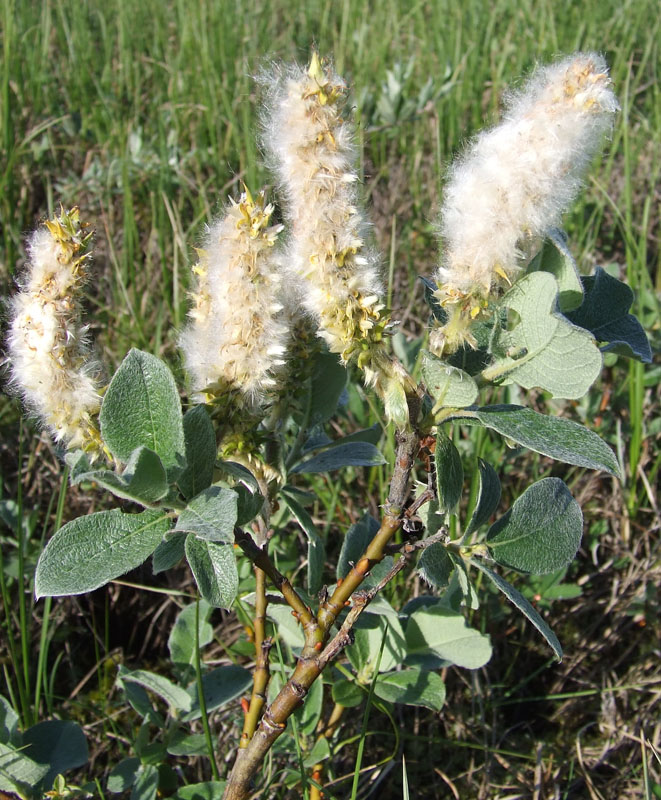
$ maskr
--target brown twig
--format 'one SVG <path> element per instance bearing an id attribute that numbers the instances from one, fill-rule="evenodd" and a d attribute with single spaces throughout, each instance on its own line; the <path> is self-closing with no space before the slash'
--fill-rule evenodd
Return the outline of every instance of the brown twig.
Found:
<path id="1" fill-rule="evenodd" d="M 234 531 L 235 537 L 235 542 L 253 563 L 257 567 L 265 573 L 280 592 L 288 604 L 292 608 L 292 612 L 301 623 L 307 636 L 309 631 L 314 635 L 317 625 L 316 620 L 311 610 L 300 597 L 289 581 L 275 566 L 271 561 L 265 549 L 258 546 L 250 535 L 237 526 Z"/>
<path id="2" fill-rule="evenodd" d="M 350 630 L 347 626 L 347 620 L 357 618 L 366 604 L 362 599 L 367 593 L 360 593 L 339 632 L 327 648 L 323 647 L 332 626 L 353 593 L 357 590 L 372 567 L 383 559 L 387 545 L 402 524 L 405 504 L 409 493 L 409 477 L 421 443 L 419 434 L 412 431 L 397 432 L 397 450 L 390 490 L 380 527 L 363 555 L 341 583 L 336 588 L 331 597 L 322 603 L 314 623 L 304 624 L 306 642 L 292 675 L 265 713 L 248 746 L 240 751 L 226 787 L 224 800 L 246 800 L 250 795 L 250 783 L 266 754 L 278 737 L 284 732 L 288 719 L 304 700 L 312 684 L 327 664 L 333 652 L 338 653 L 350 640 Z M 266 556 L 266 568 L 259 565 L 284 593 L 283 588 L 289 586 L 294 602 L 300 602 L 310 614 L 287 580 L 271 565 Z M 258 553 L 254 553 L 244 537 L 238 536 L 236 540 L 249 557 L 266 554 L 253 544 Z M 289 598 L 285 599 L 296 610 Z"/>

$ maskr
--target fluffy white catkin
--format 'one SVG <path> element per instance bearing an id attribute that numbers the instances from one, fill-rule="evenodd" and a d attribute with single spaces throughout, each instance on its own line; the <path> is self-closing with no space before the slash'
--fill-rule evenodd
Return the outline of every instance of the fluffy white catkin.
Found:
<path id="1" fill-rule="evenodd" d="M 439 287 L 438 296 L 451 317 L 445 331 L 435 333 L 437 349 L 451 350 L 470 338 L 466 328 L 486 305 L 491 294 L 514 281 L 543 236 L 560 223 L 561 217 L 577 194 L 587 167 L 599 148 L 619 106 L 611 86 L 605 61 L 596 53 L 577 53 L 555 64 L 539 68 L 522 88 L 507 97 L 504 122 L 480 134 L 452 170 L 445 190 L 440 229 L 444 245 L 443 261 L 434 277 Z"/>
<path id="2" fill-rule="evenodd" d="M 318 325 L 318 334 L 345 364 L 354 363 L 362 370 L 366 383 L 373 386 L 383 401 L 387 417 L 401 426 L 408 424 L 407 394 L 416 391 L 413 382 L 401 365 L 389 355 L 384 338 L 391 317 L 381 299 L 383 292 L 376 255 L 366 243 L 368 224 L 359 199 L 353 126 L 345 115 L 347 86 L 314 52 L 308 70 L 298 66 L 262 73 L 261 80 L 269 92 L 264 122 L 263 140 L 287 202 L 286 214 L 290 229 L 288 243 L 283 256 L 283 267 L 289 273 L 291 288 L 299 287 L 301 304 Z"/>
<path id="3" fill-rule="evenodd" d="M 225 215 L 209 228 L 203 249 L 199 250 L 200 262 L 192 269 L 197 276 L 197 286 L 192 295 L 193 305 L 189 315 L 191 322 L 181 335 L 180 344 L 198 401 L 214 403 L 231 394 L 234 402 L 247 409 L 257 408 L 276 385 L 277 374 L 282 365 L 288 338 L 287 325 L 276 317 L 282 308 L 278 298 L 280 284 L 278 271 L 275 267 L 273 245 L 282 226 L 268 226 L 273 207 L 266 204 L 263 191 L 254 199 L 246 189 L 237 202 L 232 201 Z"/>
<path id="4" fill-rule="evenodd" d="M 84 448 L 94 456 L 101 451 L 100 437 L 93 417 L 99 412 L 100 402 L 96 380 L 97 366 L 91 359 L 86 340 L 87 328 L 81 323 L 80 290 L 86 278 L 89 255 L 86 251 L 89 236 L 79 221 L 79 210 L 75 208 L 48 221 L 31 236 L 28 246 L 29 262 L 20 290 L 11 301 L 11 321 L 8 338 L 8 359 L 11 371 L 11 384 L 21 392 L 25 403 L 39 418 L 55 439 L 70 448 Z"/>
<path id="5" fill-rule="evenodd" d="M 380 342 L 387 319 L 380 298 L 383 290 L 374 253 L 366 245 L 367 223 L 358 198 L 354 129 L 344 116 L 347 88 L 343 80 L 321 62 L 315 52 L 308 70 L 298 66 L 266 73 L 260 77 L 269 92 L 264 124 L 264 144 L 287 200 L 287 219 L 290 225 L 290 236 L 283 261 L 285 268 L 300 287 L 302 305 L 319 323 L 319 333 L 331 349 L 346 363 L 367 350 L 372 343 Z M 370 359 L 364 355 L 358 366 L 366 365 Z"/>

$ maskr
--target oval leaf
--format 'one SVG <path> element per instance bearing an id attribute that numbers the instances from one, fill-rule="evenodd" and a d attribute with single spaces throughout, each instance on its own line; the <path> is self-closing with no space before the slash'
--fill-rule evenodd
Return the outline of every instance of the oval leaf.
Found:
<path id="1" fill-rule="evenodd" d="M 165 497 L 168 491 L 168 485 L 165 470 L 158 456 L 154 451 L 144 447 L 139 447 L 133 452 L 122 474 L 118 474 L 108 470 L 94 470 L 86 472 L 75 471 L 72 475 L 72 483 L 76 484 L 85 481 L 93 481 L 116 496 L 136 502 L 142 505 L 150 505 Z"/>
<path id="2" fill-rule="evenodd" d="M 562 480 L 555 478 L 546 478 L 530 486 L 502 518 L 492 525 L 487 535 L 487 544 L 494 559 L 501 564 L 519 571 L 537 574 L 547 574 L 567 566 L 574 558 L 581 542 L 583 521 L 581 509 Z"/>
<path id="3" fill-rule="evenodd" d="M 99 417 L 102 437 L 112 454 L 121 461 L 127 462 L 136 448 L 144 446 L 157 453 L 169 476 L 177 475 L 185 465 L 185 443 L 180 401 L 172 373 L 161 360 L 150 354 L 132 348 L 110 382 L 104 397 Z"/>
<path id="4" fill-rule="evenodd" d="M 528 389 L 536 387 L 550 392 L 555 398 L 581 398 L 596 379 L 602 369 L 602 356 L 590 333 L 570 323 L 556 311 L 558 291 L 558 284 L 550 273 L 536 272 L 520 278 L 503 298 L 502 306 L 518 313 L 519 321 L 511 330 L 502 329 L 496 337 L 493 350 L 500 355 L 495 362 L 482 373 L 484 379 L 489 381 L 505 378 L 504 383 L 514 382 Z"/>
<path id="5" fill-rule="evenodd" d="M 86 764 L 88 757 L 88 748 L 85 735 L 81 727 L 76 722 L 60 720 L 48 720 L 39 723 L 27 729 L 23 736 L 23 752 L 27 757 L 40 764 L 48 765 L 49 770 L 43 779 L 43 786 L 50 788 L 57 775 L 66 771 Z"/>
<path id="6" fill-rule="evenodd" d="M 487 663 L 491 656 L 492 650 L 489 637 L 468 626 L 462 614 L 441 606 L 433 606 L 416 610 L 411 614 L 406 627 L 407 663 L 425 662 L 427 656 L 433 656 L 447 663 L 475 670 Z"/>
<path id="7" fill-rule="evenodd" d="M 454 568 L 454 564 L 448 553 L 447 549 L 441 542 L 430 545 L 423 551 L 418 562 L 418 572 L 421 578 L 428 584 L 437 588 L 442 589 L 447 587 Z"/>
<path id="8" fill-rule="evenodd" d="M 632 315 L 628 313 L 634 298 L 633 291 L 624 283 L 611 276 L 601 268 L 597 268 L 594 275 L 582 278 L 585 297 L 583 304 L 576 310 L 566 316 L 575 324 L 590 331 L 599 342 L 604 343 L 603 350 L 608 351 L 612 350 L 622 355 L 648 363 L 652 362 L 652 353 L 646 334 L 639 321 Z"/>
<path id="9" fill-rule="evenodd" d="M 379 676 L 375 685 L 374 692 L 380 698 L 389 702 L 429 708 L 434 711 L 440 711 L 445 701 L 445 686 L 441 677 L 434 672 L 417 668 L 409 668 L 399 672 L 395 672 Z"/>
<path id="10" fill-rule="evenodd" d="M 428 351 L 423 350 L 421 354 L 421 374 L 429 393 L 435 401 L 435 408 L 448 407 L 455 407 L 459 408 L 471 405 L 477 397 L 478 391 L 477 384 L 471 376 L 462 370 L 443 361 Z"/>
<path id="11" fill-rule="evenodd" d="M 184 689 L 176 685 L 166 678 L 157 674 L 144 670 L 137 670 L 129 672 L 123 672 L 121 676 L 121 682 L 133 682 L 153 692 L 167 702 L 171 714 L 175 715 L 180 711 L 186 712 L 191 710 L 191 697 Z"/>
<path id="12" fill-rule="evenodd" d="M 213 481 L 213 475 L 216 458 L 216 441 L 214 429 L 206 409 L 202 404 L 188 410 L 183 418 L 186 461 L 186 466 L 179 476 L 177 483 L 182 493 L 189 500 L 211 485 Z"/>
<path id="13" fill-rule="evenodd" d="M 225 705 L 246 691 L 252 683 L 252 676 L 250 671 L 237 665 L 228 665 L 216 668 L 202 676 L 202 684 L 207 712 L 210 712 Z M 196 682 L 188 687 L 187 691 L 191 698 L 191 709 L 182 719 L 187 722 L 199 719 L 201 715 L 199 704 L 198 686 Z"/>
<path id="14" fill-rule="evenodd" d="M 220 544 L 215 542 L 199 539 L 193 535 L 188 535 L 185 544 L 185 554 L 203 598 L 213 606 L 229 609 L 234 601 L 238 588 L 238 575 L 235 556 L 232 544 Z"/>
<path id="15" fill-rule="evenodd" d="M 194 665 L 196 653 L 196 642 L 200 649 L 210 643 L 213 639 L 213 627 L 209 624 L 208 619 L 212 607 L 203 599 L 199 599 L 199 611 L 195 602 L 184 608 L 178 615 L 168 638 L 168 645 L 171 661 L 176 664 L 189 666 Z M 197 640 L 196 639 L 196 617 L 198 621 Z"/>
<path id="16" fill-rule="evenodd" d="M 282 497 L 308 539 L 307 568 L 308 592 L 312 595 L 320 590 L 322 583 L 323 571 L 326 559 L 324 543 L 319 535 L 312 519 L 306 510 L 293 498 L 283 492 Z"/>
<path id="17" fill-rule="evenodd" d="M 541 271 L 547 272 L 553 275 L 558 283 L 559 291 L 559 308 L 564 312 L 572 310 L 581 305 L 583 298 L 583 289 L 576 263 L 568 247 L 565 235 L 561 230 L 552 228 L 547 233 L 547 238 L 539 252 L 531 262 L 528 268 L 528 272 Z"/>
<path id="18" fill-rule="evenodd" d="M 479 487 L 477 501 L 469 523 L 466 529 L 465 536 L 469 535 L 487 522 L 498 506 L 501 495 L 501 488 L 500 481 L 496 472 L 490 464 L 478 457 Z"/>
<path id="19" fill-rule="evenodd" d="M 232 490 L 216 486 L 211 486 L 194 497 L 180 514 L 176 524 L 174 530 L 193 533 L 200 538 L 215 542 L 230 544 L 234 542 L 234 528 L 237 518 L 237 494 Z"/>
<path id="20" fill-rule="evenodd" d="M 167 515 L 160 511 L 148 510 L 138 514 L 127 514 L 115 509 L 78 518 L 62 527 L 48 543 L 38 562 L 35 579 L 35 592 L 37 597 L 79 594 L 94 590 L 142 564 L 147 557 L 152 554 L 170 527 L 171 521 Z"/>
<path id="21" fill-rule="evenodd" d="M 551 417 L 518 405 L 494 405 L 476 409 L 473 414 L 483 425 L 536 452 L 573 465 L 595 469 L 602 469 L 617 477 L 621 476 L 620 469 L 615 455 L 611 449 L 596 433 L 577 423 L 560 417 Z"/>
<path id="22" fill-rule="evenodd" d="M 364 615 L 358 620 L 354 629 L 354 643 L 348 647 L 346 651 L 350 661 L 358 673 L 358 680 L 362 682 L 369 682 L 374 674 L 382 643 L 385 635 L 385 641 L 378 668 L 379 672 L 386 672 L 392 670 L 402 662 L 406 655 L 406 644 L 403 631 L 396 615 L 390 616 L 387 620 L 384 616 Z"/>
<path id="23" fill-rule="evenodd" d="M 463 484 L 463 468 L 460 455 L 453 443 L 445 433 L 439 428 L 436 441 L 436 447 L 434 456 L 436 469 L 436 478 L 439 509 L 443 512 L 452 512 L 461 499 Z"/>
<path id="24" fill-rule="evenodd" d="M 386 463 L 385 458 L 375 446 L 368 442 L 353 441 L 337 445 L 318 454 L 304 462 L 300 463 L 291 470 L 292 473 L 317 473 L 330 471 L 348 466 L 378 466 Z"/>

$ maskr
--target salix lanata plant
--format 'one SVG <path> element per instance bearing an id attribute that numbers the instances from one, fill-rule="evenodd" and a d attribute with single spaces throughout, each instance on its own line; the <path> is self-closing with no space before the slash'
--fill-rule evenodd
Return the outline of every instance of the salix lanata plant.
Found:
<path id="1" fill-rule="evenodd" d="M 88 260 L 76 210 L 53 220 L 31 240 L 32 263 L 25 287 L 15 298 L 9 345 L 13 381 L 67 453 L 72 482 L 90 481 L 143 507 L 139 514 L 113 509 L 73 520 L 56 533 L 39 559 L 35 585 L 37 596 L 83 593 L 101 586 L 152 557 L 155 574 L 187 559 L 206 607 L 231 607 L 241 593 L 240 608 L 253 607 L 254 671 L 219 666 L 178 695 L 145 670 L 119 673 L 123 687 L 135 683 L 161 694 L 171 706 L 171 722 L 155 734 L 167 744 L 195 703 L 204 710 L 203 682 L 234 681 L 238 694 L 252 686 L 225 799 L 249 798 L 267 753 L 280 736 L 289 736 L 288 719 L 303 704 L 298 743 L 312 769 L 312 797 L 319 797 L 325 762 L 344 707 L 360 701 L 359 685 L 372 683 L 379 698 L 441 710 L 445 694 L 437 668 L 451 664 L 477 669 L 491 657 L 490 638 L 469 627 L 462 609 L 478 603 L 470 578 L 477 569 L 534 624 L 559 660 L 561 644 L 536 610 L 493 566 L 538 575 L 567 568 L 578 551 L 582 533 L 582 511 L 560 478 L 546 478 L 531 485 L 490 527 L 500 502 L 500 481 L 492 465 L 478 461 L 477 497 L 463 516 L 463 462 L 450 434 L 464 423 L 489 429 L 520 445 L 565 463 L 621 474 L 614 452 L 590 430 L 562 417 L 546 416 L 520 405 L 480 405 L 480 389 L 510 384 L 546 390 L 552 398 L 576 398 L 586 393 L 601 369 L 603 348 L 645 361 L 650 356 L 637 321 L 628 314 L 632 292 L 605 272 L 579 277 L 559 225 L 618 108 L 602 58 L 580 53 L 539 71 L 509 100 L 504 122 L 479 136 L 450 174 L 439 224 L 445 248 L 433 280 L 424 279 L 431 318 L 429 349 L 420 351 L 420 383 L 390 352 L 391 325 L 355 167 L 356 153 L 346 83 L 314 53 L 308 68 L 276 66 L 259 77 L 267 92 L 262 137 L 282 193 L 284 226 L 271 224 L 272 204 L 246 190 L 208 230 L 196 267 L 189 323 L 180 335 L 193 403 L 182 417 L 179 393 L 165 364 L 148 354 L 132 349 L 102 394 L 93 379 L 75 294 Z M 327 574 L 325 544 L 304 504 L 310 499 L 299 482 L 306 474 L 385 463 L 370 428 L 333 441 L 323 432 L 347 383 L 347 366 L 378 396 L 395 431 L 396 455 L 381 519 L 357 519 L 343 540 L 334 577 Z M 288 548 L 288 523 L 298 524 L 307 540 L 307 586 L 295 585 L 273 559 L 273 543 Z M 390 580 L 414 563 L 431 593 L 398 613 L 381 594 Z M 348 657 L 350 680 L 326 672 L 335 704 L 327 722 L 321 721 L 320 675 L 332 661 Z M 288 673 L 271 676 L 269 623 L 296 663 Z M 239 581 L 236 549 L 254 565 L 254 584 Z M 93 467 L 88 454 L 113 460 L 114 470 Z M 204 716 L 213 774 L 219 776 L 208 725 Z M 356 624 L 363 613 L 376 616 L 371 625 Z M 413 469 L 422 481 L 411 499 Z M 270 582 L 280 602 L 266 592 Z"/>

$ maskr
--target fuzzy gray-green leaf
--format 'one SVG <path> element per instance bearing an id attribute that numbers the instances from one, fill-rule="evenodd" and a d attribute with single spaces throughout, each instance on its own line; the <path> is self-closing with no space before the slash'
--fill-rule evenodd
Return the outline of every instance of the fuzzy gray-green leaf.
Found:
<path id="1" fill-rule="evenodd" d="M 317 473 L 326 472 L 349 466 L 378 466 L 387 462 L 378 449 L 371 442 L 353 441 L 340 444 L 325 450 L 309 459 L 296 465 L 290 472 L 295 473 Z"/>
<path id="2" fill-rule="evenodd" d="M 229 609 L 234 601 L 238 590 L 238 575 L 235 557 L 232 544 L 223 544 L 198 538 L 194 535 L 190 535 L 186 538 L 185 547 L 185 554 L 194 576 L 202 597 L 213 606 Z"/>
<path id="3" fill-rule="evenodd" d="M 443 589 L 447 587 L 452 573 L 454 569 L 454 564 L 448 553 L 447 549 L 442 543 L 438 542 L 427 547 L 422 553 L 418 562 L 418 572 L 420 576 L 426 583 L 439 589 Z"/>
<path id="4" fill-rule="evenodd" d="M 209 416 L 204 406 L 198 405 L 188 410 L 183 418 L 186 459 L 186 466 L 178 478 L 177 483 L 184 496 L 189 500 L 211 485 L 213 478 L 214 466 L 216 459 L 216 441 L 214 429 Z"/>
<path id="5" fill-rule="evenodd" d="M 480 668 L 490 659 L 492 651 L 489 637 L 468 626 L 462 614 L 453 611 L 444 606 L 432 606 L 416 610 L 410 616 L 406 628 L 407 663 L 424 665 L 429 655 L 441 661 L 471 669 Z"/>
<path id="6" fill-rule="evenodd" d="M 478 457 L 479 487 L 477 501 L 465 533 L 467 537 L 482 525 L 487 522 L 498 506 L 501 495 L 501 488 L 500 481 L 496 472 L 490 464 Z"/>
<path id="7" fill-rule="evenodd" d="M 234 528 L 237 518 L 237 494 L 232 490 L 216 486 L 211 486 L 194 497 L 180 514 L 176 524 L 174 530 L 192 533 L 201 538 L 214 542 L 229 544 L 234 543 Z"/>
<path id="8" fill-rule="evenodd" d="M 450 512 L 454 510 L 461 498 L 463 483 L 463 468 L 460 455 L 450 438 L 439 428 L 437 436 L 435 454 L 436 478 L 439 508 L 444 512 Z"/>
<path id="9" fill-rule="evenodd" d="M 515 405 L 494 405 L 476 409 L 473 414 L 481 423 L 517 443 L 534 451 L 566 463 L 593 469 L 602 469 L 617 477 L 621 476 L 620 468 L 615 455 L 609 446 L 595 433 L 582 425 L 567 419 L 545 415 L 524 407 Z"/>
<path id="10" fill-rule="evenodd" d="M 455 407 L 459 408 L 471 405 L 477 397 L 478 391 L 477 385 L 471 376 L 462 370 L 443 361 L 428 351 L 423 350 L 421 354 L 421 369 L 422 377 L 436 407 Z"/>
<path id="11" fill-rule="evenodd" d="M 581 542 L 583 521 L 580 507 L 563 481 L 557 478 L 545 478 L 530 486 L 517 500 L 509 511 L 492 525 L 487 535 L 487 544 L 493 558 L 502 565 L 524 572 L 536 574 L 548 574 L 568 565 L 574 558 Z"/>
<path id="12" fill-rule="evenodd" d="M 552 630 L 526 598 L 504 579 L 476 558 L 471 561 L 474 566 L 487 575 L 497 588 L 521 611 L 543 636 L 553 651 L 559 663 L 562 659 L 562 648 L 558 639 Z"/>
<path id="13" fill-rule="evenodd" d="M 84 472 L 77 470 L 72 473 L 72 483 L 76 484 L 85 481 L 93 481 L 116 496 L 148 506 L 155 503 L 164 497 L 168 491 L 168 484 L 165 470 L 158 455 L 148 448 L 141 446 L 132 453 L 122 475 L 108 470 L 95 470 Z"/>
<path id="14" fill-rule="evenodd" d="M 155 673 L 145 670 L 137 670 L 122 673 L 121 678 L 122 682 L 134 682 L 154 693 L 167 702 L 171 714 L 176 715 L 180 712 L 188 712 L 191 708 L 191 697 L 185 690 L 168 679 Z"/>
<path id="15" fill-rule="evenodd" d="M 161 511 L 147 510 L 139 514 L 127 514 L 115 509 L 80 517 L 68 523 L 59 530 L 48 543 L 39 560 L 35 578 L 35 592 L 37 597 L 78 594 L 94 590 L 140 565 L 156 548 L 171 524 L 169 517 Z"/>
<path id="16" fill-rule="evenodd" d="M 582 397 L 597 378 L 602 368 L 602 357 L 592 335 L 585 330 L 573 325 L 557 311 L 558 284 L 550 273 L 536 272 L 519 279 L 502 300 L 502 305 L 518 315 L 518 322 L 509 329 L 502 329 L 494 341 L 495 362 L 481 373 L 485 380 L 501 380 L 506 383 L 513 382 L 529 389 L 537 387 L 550 392 L 554 397 L 571 399 Z"/>
<path id="17" fill-rule="evenodd" d="M 542 271 L 552 274 L 558 283 L 559 293 L 559 307 L 564 312 L 568 312 L 580 306 L 583 300 L 583 288 L 576 263 L 568 247 L 564 233 L 557 229 L 550 229 L 540 251 L 535 257 L 528 268 L 528 272 Z"/>
<path id="18" fill-rule="evenodd" d="M 176 476 L 185 465 L 185 443 L 180 400 L 172 374 L 168 368 L 161 360 L 150 354 L 132 348 L 113 377 L 104 396 L 99 418 L 103 440 L 116 458 L 127 463 L 136 448 L 144 446 L 157 453 L 169 476 Z"/>

